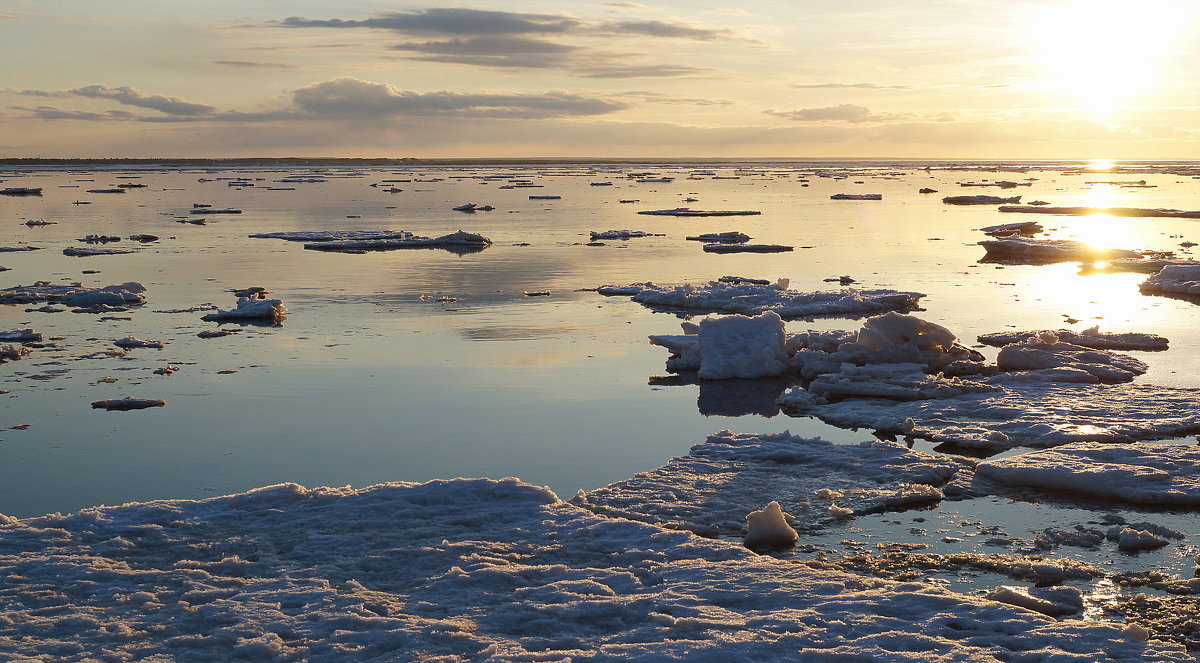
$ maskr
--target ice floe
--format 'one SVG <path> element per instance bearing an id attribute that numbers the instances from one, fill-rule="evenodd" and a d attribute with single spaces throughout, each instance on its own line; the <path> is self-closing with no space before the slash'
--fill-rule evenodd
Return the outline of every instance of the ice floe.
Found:
<path id="1" fill-rule="evenodd" d="M 641 238 L 646 237 L 662 236 L 664 235 L 637 230 L 619 229 L 621 230 L 593 231 L 589 232 L 592 240 L 621 239 Z"/>
<path id="2" fill-rule="evenodd" d="M 1106 208 L 1090 207 L 1036 206 L 1005 205 L 999 208 L 999 212 L 1012 213 L 1026 213 L 1056 215 L 1083 216 L 1103 215 L 1125 217 L 1158 217 L 1181 218 L 1200 218 L 1200 211 L 1188 211 L 1172 209 L 1150 208 Z"/>
<path id="3" fill-rule="evenodd" d="M 121 411 L 165 406 L 165 400 L 161 399 L 153 399 L 129 397 L 118 399 L 112 399 L 95 401 L 90 404 L 93 409 L 104 409 L 110 411 Z M 3 530 L 0 530 L 0 537 L 3 537 Z"/>
<path id="4" fill-rule="evenodd" d="M 752 315 L 772 311 L 785 318 L 813 316 L 858 315 L 894 310 L 911 310 L 918 307 L 922 293 L 888 290 L 854 290 L 803 292 L 788 289 L 789 282 L 784 279 L 772 284 L 712 281 L 704 285 L 686 284 L 679 286 L 662 286 L 651 283 L 600 286 L 597 290 L 600 294 L 610 296 L 631 296 L 634 301 L 650 306 L 690 309 L 709 312 L 725 312 Z"/>
<path id="5" fill-rule="evenodd" d="M 713 253 L 768 253 L 789 252 L 794 250 L 794 246 L 771 244 L 750 244 L 728 243 L 714 243 L 704 245 L 703 251 Z"/>
<path id="6" fill-rule="evenodd" d="M 31 328 L 25 328 L 6 331 L 0 331 L 0 342 L 17 343 L 40 342 L 43 340 L 43 334 Z"/>
<path id="7" fill-rule="evenodd" d="M 287 310 L 280 299 L 260 299 L 252 297 L 238 297 L 235 308 L 227 310 L 217 310 L 216 312 L 204 315 L 201 319 L 205 321 L 237 321 L 241 320 L 260 321 L 278 323 L 285 319 Z"/>
<path id="8" fill-rule="evenodd" d="M 685 240 L 721 243 L 740 243 L 749 241 L 751 237 L 738 231 L 725 231 L 727 232 L 707 233 L 691 236 L 687 236 Z"/>
<path id="9" fill-rule="evenodd" d="M 433 238 L 412 235 L 405 237 L 366 239 L 325 240 L 303 245 L 305 249 L 328 251 L 354 251 L 420 248 L 439 248 L 457 252 L 471 252 L 483 250 L 493 243 L 487 236 L 460 230 L 449 234 Z"/>
<path id="10" fill-rule="evenodd" d="M 323 242 L 332 241 L 365 240 L 394 239 L 410 239 L 415 236 L 412 232 L 400 230 L 342 230 L 340 231 L 296 231 L 259 233 L 248 235 L 252 238 L 271 238 L 292 241 Z"/>
<path id="11" fill-rule="evenodd" d="M 141 283 L 132 282 L 95 288 L 84 286 L 80 283 L 62 284 L 54 284 L 48 281 L 39 281 L 30 286 L 18 286 L 0 290 L 0 303 L 18 303 L 61 302 L 66 305 L 75 307 L 140 305 L 146 302 L 143 294 L 147 290 Z"/>
<path id="12" fill-rule="evenodd" d="M 986 195 L 963 195 L 959 196 L 949 196 L 942 199 L 943 204 L 958 205 L 995 205 L 1015 203 L 1020 203 L 1021 196 L 1009 197 L 1002 197 Z"/>
<path id="13" fill-rule="evenodd" d="M 1200 264 L 1189 264 L 1187 265 L 1166 265 L 1139 285 L 1141 291 L 1150 293 L 1187 295 L 1192 296 L 1200 296 Z"/>
<path id="14" fill-rule="evenodd" d="M 1139 504 L 1200 505 L 1200 448 L 1174 444 L 1134 443 L 1121 445 L 1095 442 L 1077 442 L 1049 449 L 1039 450 L 1011 457 L 981 461 L 977 468 L 978 475 L 1004 484 L 1026 486 L 1055 491 L 1067 491 Z"/>
<path id="15" fill-rule="evenodd" d="M 1036 222 L 1019 222 L 1017 223 L 1000 224 L 980 228 L 981 232 L 994 237 L 1002 237 L 1014 235 L 1031 235 L 1043 232 L 1044 228 Z"/>
<path id="16" fill-rule="evenodd" d="M 141 348 L 153 348 L 162 349 L 165 343 L 161 340 L 145 340 L 131 336 L 121 338 L 112 342 L 118 347 L 126 349 Z"/>
<path id="17" fill-rule="evenodd" d="M 751 210 L 695 210 L 685 207 L 680 208 L 638 211 L 637 213 L 641 215 L 675 216 L 678 217 L 710 217 L 733 216 L 761 215 L 761 211 Z"/>
<path id="18" fill-rule="evenodd" d="M 900 662 L 1001 661 L 1192 661 L 1179 645 L 1132 637 L 1116 625 L 1082 621 L 1057 621 L 1026 609 L 917 584 L 873 579 L 754 554 L 736 543 L 709 541 L 645 524 L 605 518 L 558 500 L 548 491 L 517 480 L 460 480 L 312 490 L 289 483 L 214 499 L 149 502 L 22 520 L 0 516 L 0 597 L 5 607 L 0 634 L 16 659 L 78 659 L 100 652 L 115 659 L 355 661 L 444 659 L 513 661 L 878 660 Z"/>
<path id="19" fill-rule="evenodd" d="M 63 255 L 75 257 L 86 257 L 106 255 L 114 255 L 134 253 L 136 251 L 132 249 L 100 248 L 82 247 L 69 247 L 62 251 Z"/>
<path id="20" fill-rule="evenodd" d="M 1072 369 L 1085 371 L 1103 383 L 1127 382 L 1146 372 L 1149 367 L 1143 362 L 1130 356 L 1061 342 L 1053 336 L 1045 337 L 1032 337 L 1022 342 L 1003 346 L 997 356 L 997 366 L 1000 371 L 1035 371 L 1049 369 Z"/>
<path id="21" fill-rule="evenodd" d="M 1132 250 L 1096 247 L 1084 242 L 1058 239 L 1035 239 L 1015 236 L 977 242 L 988 252 L 984 260 L 1003 260 L 1041 262 L 1090 261 L 1106 260 L 1114 258 L 1140 258 L 1141 254 Z"/>
<path id="22" fill-rule="evenodd" d="M 1099 349 L 1161 351 L 1168 349 L 1169 339 L 1154 334 L 1131 332 L 1124 333 L 1100 332 L 1098 325 L 1079 332 L 1066 329 L 1000 332 L 978 335 L 978 341 L 987 345 L 998 346 L 1024 342 L 1032 338 L 1043 339 L 1047 341 L 1062 342 L 1083 347 Z"/>

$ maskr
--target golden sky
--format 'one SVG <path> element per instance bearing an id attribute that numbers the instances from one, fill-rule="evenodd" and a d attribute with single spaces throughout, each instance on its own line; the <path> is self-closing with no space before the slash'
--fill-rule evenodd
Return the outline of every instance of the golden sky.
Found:
<path id="1" fill-rule="evenodd" d="M 373 1 L 7 0 L 1 4 L 0 155 L 11 157 L 219 157 L 254 156 L 423 157 L 736 157 L 979 159 L 1085 158 L 1174 159 L 1200 157 L 1200 67 L 1196 66 L 1200 3 L 1172 0 L 922 0 L 610 2 L 587 3 L 538 0 L 402 3 Z"/>

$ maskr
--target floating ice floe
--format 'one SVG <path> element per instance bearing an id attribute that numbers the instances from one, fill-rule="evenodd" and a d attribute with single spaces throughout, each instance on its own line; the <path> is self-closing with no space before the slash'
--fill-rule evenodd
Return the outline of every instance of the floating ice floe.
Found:
<path id="1" fill-rule="evenodd" d="M 764 285 L 757 283 L 712 281 L 704 285 L 659 286 L 652 283 L 641 283 L 622 286 L 604 285 L 596 289 L 600 294 L 610 296 L 618 295 L 631 296 L 634 301 L 650 306 L 692 309 L 699 311 L 737 313 L 752 315 L 773 311 L 785 318 L 868 314 L 892 310 L 911 310 L 918 307 L 922 293 L 887 290 L 854 290 L 804 292 L 788 290 L 789 280 L 781 279 L 774 284 Z"/>
<path id="2" fill-rule="evenodd" d="M 261 299 L 249 297 L 238 297 L 235 309 L 221 310 L 202 316 L 203 321 L 225 321 L 254 320 L 278 323 L 285 319 L 286 308 L 280 299 Z"/>
<path id="3" fill-rule="evenodd" d="M 147 289 L 141 283 L 133 282 L 96 288 L 84 286 L 80 283 L 56 284 L 46 281 L 39 281 L 31 286 L 21 286 L 0 290 L 0 303 L 30 303 L 54 301 L 75 307 L 140 305 L 146 303 L 143 294 Z"/>
<path id="4" fill-rule="evenodd" d="M 746 252 L 759 253 L 766 253 L 789 252 L 794 250 L 794 247 L 786 245 L 766 244 L 743 244 L 721 243 L 704 244 L 703 251 L 713 253 L 742 253 Z"/>
<path id="5" fill-rule="evenodd" d="M 62 251 L 62 255 L 77 257 L 86 257 L 106 255 L 113 255 L 134 253 L 136 251 L 132 249 L 98 248 L 82 247 L 68 247 Z"/>
<path id="6" fill-rule="evenodd" d="M 152 399 L 129 397 L 118 399 L 114 399 L 95 401 L 90 404 L 93 409 L 104 409 L 110 411 L 120 411 L 165 406 L 165 400 L 161 399 Z M 3 537 L 3 530 L 0 530 L 0 537 Z"/>
<path id="7" fill-rule="evenodd" d="M 1117 208 L 1073 207 L 1034 205 L 1024 206 L 1016 205 L 1000 207 L 998 211 L 1008 213 L 1025 213 L 1058 215 L 1081 216 L 1103 215 L 1125 217 L 1159 217 L 1182 218 L 1200 218 L 1200 211 L 1188 211 L 1172 209 L 1138 208 Z"/>
<path id="8" fill-rule="evenodd" d="M 993 384 L 1002 384 L 1003 390 L 991 393 L 967 394 L 950 398 L 904 402 L 874 398 L 855 398 L 832 403 L 819 403 L 809 391 L 796 387 L 788 390 L 777 400 L 784 411 L 795 416 L 814 416 L 829 424 L 844 428 L 860 428 L 910 436 L 963 447 L 1002 450 L 1020 446 L 1052 447 L 1079 441 L 1126 442 L 1165 439 L 1200 433 L 1200 389 L 1130 384 L 1113 385 L 1048 382 L 1043 379 L 1013 380 L 1006 374 L 991 379 Z"/>
<path id="9" fill-rule="evenodd" d="M 978 335 L 978 341 L 987 345 L 998 346 L 1024 342 L 1032 338 L 1051 340 L 1088 348 L 1122 350 L 1160 351 L 1168 349 L 1169 339 L 1154 334 L 1130 332 L 1124 333 L 1100 332 L 1098 325 L 1077 333 L 1069 329 L 1000 332 Z"/>
<path id="10" fill-rule="evenodd" d="M 210 205 L 202 208 L 194 208 L 189 211 L 190 214 L 242 214 L 242 209 L 225 208 L 212 208 Z"/>
<path id="11" fill-rule="evenodd" d="M 1100 383 L 1129 382 L 1149 369 L 1144 362 L 1130 356 L 1061 342 L 1053 334 L 1040 337 L 1031 337 L 1019 343 L 1010 344 L 1002 347 L 997 356 L 997 367 L 1002 372 L 1064 369 L 1081 370 L 1093 375 Z"/>
<path id="12" fill-rule="evenodd" d="M 852 194 L 841 193 L 829 196 L 831 200 L 867 200 L 876 201 L 884 199 L 882 194 Z"/>
<path id="13" fill-rule="evenodd" d="M 1043 232 L 1044 228 L 1036 222 L 1019 222 L 1014 223 L 994 225 L 980 228 L 981 232 L 994 237 L 1002 237 L 1014 235 L 1031 235 Z"/>
<path id="14" fill-rule="evenodd" d="M 693 236 L 687 236 L 685 240 L 721 243 L 741 243 L 749 241 L 751 238 L 747 235 L 738 231 L 725 231 L 727 232 L 710 233 L 706 233 Z"/>
<path id="15" fill-rule="evenodd" d="M 164 348 L 164 342 L 160 340 L 145 340 L 130 336 L 115 340 L 113 344 L 118 347 L 126 349 L 139 348 L 155 348 L 160 349 Z"/>
<path id="16" fill-rule="evenodd" d="M 17 343 L 40 342 L 43 340 L 43 334 L 31 328 L 26 328 L 7 331 L 0 331 L 0 342 Z"/>
<path id="17" fill-rule="evenodd" d="M 783 512 L 778 502 L 772 500 L 761 510 L 751 512 L 746 516 L 747 530 L 743 540 L 745 546 L 754 550 L 789 547 L 794 545 L 798 538 L 798 533 L 787 523 L 791 516 Z"/>
<path id="18" fill-rule="evenodd" d="M 371 239 L 321 241 L 304 245 L 304 249 L 330 251 L 356 251 L 419 248 L 439 248 L 454 251 L 470 252 L 482 250 L 492 244 L 491 240 L 485 236 L 460 230 L 456 232 L 434 238 L 417 236 Z"/>
<path id="19" fill-rule="evenodd" d="M 1035 239 L 1016 236 L 977 242 L 987 250 L 986 260 L 1004 260 L 1046 262 L 1081 261 L 1095 261 L 1116 258 L 1141 258 L 1141 254 L 1126 249 L 1099 248 L 1084 242 L 1056 239 Z"/>
<path id="20" fill-rule="evenodd" d="M 1024 588 L 1026 587 L 1003 586 L 985 594 L 987 599 L 1017 606 L 1053 617 L 1060 617 L 1081 612 L 1084 606 L 1083 593 L 1079 588 L 1069 586 Z"/>
<path id="21" fill-rule="evenodd" d="M 1094 442 L 1077 442 L 1049 449 L 1035 451 L 1011 457 L 981 461 L 976 468 L 979 476 L 1005 484 L 1033 487 L 1053 491 L 1066 491 L 1138 504 L 1181 505 L 1193 506 L 1200 505 L 1200 448 L 1190 445 L 1139 443 L 1119 445 Z"/>
<path id="22" fill-rule="evenodd" d="M 857 514 L 929 504 L 943 498 L 939 488 L 970 464 L 967 460 L 909 450 L 902 444 L 876 440 L 855 446 L 839 445 L 817 438 L 804 438 L 787 434 L 741 434 L 723 431 L 692 447 L 687 456 L 675 457 L 663 466 L 573 498 L 572 502 L 601 514 L 617 516 L 705 534 L 741 539 L 747 532 L 746 514 L 773 500 L 792 516 L 790 526 L 804 534 L 816 531 L 846 514 L 830 512 L 832 504 Z"/>
<path id="23" fill-rule="evenodd" d="M 1186 265 L 1166 265 L 1139 285 L 1142 292 L 1152 293 L 1200 296 L 1200 264 L 1188 264 Z"/>
<path id="24" fill-rule="evenodd" d="M 589 233 L 592 240 L 619 239 L 641 238 L 646 237 L 663 236 L 662 234 L 658 234 L 637 230 L 621 229 L 623 230 L 611 230 L 599 232 L 593 230 Z"/>
<path id="25" fill-rule="evenodd" d="M 737 543 L 708 540 L 640 523 L 610 519 L 560 501 L 549 491 L 516 480 L 462 480 L 388 484 L 358 490 L 280 485 L 214 499 L 147 502 L 23 520 L 0 516 L 0 599 L 5 606 L 0 635 L 15 658 L 48 660 L 99 652 L 116 658 L 222 660 L 261 659 L 352 662 L 433 659 L 682 661 L 691 660 L 878 660 L 892 663 L 1037 661 L 1192 662 L 1181 646 L 1129 636 L 1118 624 L 1052 619 L 1026 609 L 919 584 L 873 579 L 754 554 Z"/>
<path id="26" fill-rule="evenodd" d="M 332 241 L 365 240 L 392 239 L 409 239 L 415 237 L 412 232 L 400 230 L 342 230 L 340 231 L 298 231 L 259 233 L 248 235 L 252 238 L 271 238 L 292 241 L 323 242 Z"/>
<path id="27" fill-rule="evenodd" d="M 10 345 L 0 346 L 0 362 L 11 360 L 18 360 L 25 356 L 31 354 L 32 350 L 28 347 L 9 344 Z"/>
<path id="28" fill-rule="evenodd" d="M 943 204 L 958 205 L 990 205 L 1011 204 L 1020 203 L 1021 196 L 1009 197 L 1002 197 L 986 195 L 963 195 L 959 196 L 949 196 L 942 199 Z"/>
<path id="29" fill-rule="evenodd" d="M 711 217 L 734 216 L 761 215 L 761 211 L 751 210 L 695 210 L 685 207 L 680 208 L 638 211 L 637 213 L 641 215 L 671 216 L 682 217 Z"/>

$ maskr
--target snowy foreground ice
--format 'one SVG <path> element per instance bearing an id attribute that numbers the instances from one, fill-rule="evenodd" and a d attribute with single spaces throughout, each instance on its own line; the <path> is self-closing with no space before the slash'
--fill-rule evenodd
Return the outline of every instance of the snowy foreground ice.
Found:
<path id="1" fill-rule="evenodd" d="M 1142 627 L 1049 618 L 1029 610 L 919 584 L 871 579 L 752 553 L 739 545 L 595 514 L 518 480 L 456 480 L 420 484 L 396 483 L 364 488 L 303 488 L 290 483 L 208 500 L 149 502 L 20 520 L 0 517 L 0 648 L 15 660 L 152 660 L 407 661 L 786 660 L 809 661 L 1191 661 L 1181 646 L 1150 640 Z"/>

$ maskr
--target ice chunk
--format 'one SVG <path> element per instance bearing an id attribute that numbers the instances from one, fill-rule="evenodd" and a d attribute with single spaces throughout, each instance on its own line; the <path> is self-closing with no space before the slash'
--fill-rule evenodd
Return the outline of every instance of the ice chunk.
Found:
<path id="1" fill-rule="evenodd" d="M 100 248 L 82 247 L 68 247 L 62 251 L 63 255 L 77 257 L 85 257 L 105 255 L 112 255 L 132 253 L 136 251 L 132 249 Z"/>
<path id="2" fill-rule="evenodd" d="M 1029 213 L 1074 216 L 1088 216 L 1101 215 L 1125 217 L 1160 217 L 1183 218 L 1200 218 L 1200 211 L 1186 211 L 1173 209 L 1151 208 L 1107 208 L 1083 207 L 1006 205 L 999 208 L 999 212 L 1012 213 Z"/>
<path id="3" fill-rule="evenodd" d="M 970 393 L 984 393 L 1000 391 L 1000 387 L 973 381 L 933 376 L 926 374 L 924 365 L 912 363 L 894 364 L 873 364 L 862 367 L 844 363 L 838 372 L 819 375 L 807 387 L 808 391 L 818 396 L 850 396 L 894 399 L 907 401 L 934 398 L 948 398 Z"/>
<path id="4" fill-rule="evenodd" d="M 237 299 L 236 308 L 227 310 L 221 310 L 202 316 L 202 321 L 255 320 L 259 320 L 279 323 L 285 318 L 286 308 L 280 299 L 262 299 L 243 297 Z"/>
<path id="5" fill-rule="evenodd" d="M 33 303 L 47 301 L 60 301 L 66 305 L 74 307 L 86 307 L 95 305 L 114 306 L 137 305 L 146 303 L 143 294 L 147 289 L 141 283 L 133 282 L 96 288 L 84 286 L 79 283 L 65 284 L 53 284 L 47 281 L 39 281 L 31 286 L 21 286 L 0 290 L 0 303 Z"/>
<path id="6" fill-rule="evenodd" d="M 1156 549 L 1168 545 L 1168 541 L 1147 530 L 1138 530 L 1130 527 L 1120 528 L 1117 539 L 1119 550 L 1126 552 L 1133 552 Z"/>
<path id="7" fill-rule="evenodd" d="M 1196 296 L 1200 296 L 1200 265 L 1167 265 L 1151 276 L 1139 286 L 1142 291 L 1149 293 L 1176 294 Z"/>
<path id="8" fill-rule="evenodd" d="M 698 339 L 699 345 L 700 363 L 698 376 L 703 379 L 752 378 L 780 375 L 789 369 L 789 359 L 785 346 L 784 322 L 778 314 L 769 311 L 755 317 L 736 315 L 706 318 L 700 322 Z"/>
<path id="9" fill-rule="evenodd" d="M 20 343 L 33 342 L 39 342 L 43 340 L 43 334 L 35 331 L 31 328 L 24 328 L 0 332 L 0 342 L 16 342 Z"/>
<path id="10" fill-rule="evenodd" d="M 460 230 L 452 233 L 434 238 L 415 236 L 369 239 L 324 240 L 304 245 L 304 249 L 330 251 L 358 251 L 415 248 L 439 248 L 457 252 L 471 252 L 480 251 L 493 244 L 490 239 L 480 234 Z"/>
<path id="11" fill-rule="evenodd" d="M 985 598 L 1029 609 L 1053 617 L 1059 617 L 1080 612 L 1083 607 L 1083 596 L 1080 589 L 1073 587 L 1036 588 L 1031 589 L 1011 586 L 1002 586 L 986 594 Z"/>
<path id="12" fill-rule="evenodd" d="M 415 237 L 412 232 L 400 230 L 341 230 L 339 231 L 298 231 L 259 233 L 248 235 L 252 238 L 273 238 L 294 241 L 323 242 L 330 241 L 365 240 L 402 239 L 409 239 Z"/>
<path id="13" fill-rule="evenodd" d="M 1052 449 L 1041 450 L 1007 458 L 986 460 L 979 463 L 977 471 L 980 476 L 1006 484 L 1030 486 L 1048 490 L 1064 490 L 1140 504 L 1167 504 L 1200 505 L 1200 448 L 1195 446 L 1137 443 L 1118 445 L 1093 442 L 1077 442 Z"/>
<path id="14" fill-rule="evenodd" d="M 988 235 L 996 237 L 1001 237 L 1013 235 L 1030 235 L 1041 233 L 1044 229 L 1041 225 L 1036 222 L 1031 221 L 1027 222 L 1022 222 L 994 225 L 980 228 L 980 231 Z"/>
<path id="15" fill-rule="evenodd" d="M 637 213 L 643 215 L 651 215 L 685 217 L 708 217 L 731 216 L 760 215 L 761 211 L 749 210 L 695 210 L 685 207 L 680 208 L 653 210 L 638 211 Z"/>
<path id="16" fill-rule="evenodd" d="M 153 348 L 162 349 L 164 346 L 164 342 L 160 340 L 145 340 L 130 336 L 118 339 L 113 342 L 116 346 L 127 349 L 136 348 Z"/>
<path id="17" fill-rule="evenodd" d="M 739 253 L 743 252 L 754 253 L 766 253 L 789 252 L 794 250 L 794 247 L 786 245 L 768 244 L 721 243 L 705 244 L 702 248 L 705 252 L 716 253 Z"/>
<path id="18" fill-rule="evenodd" d="M 986 195 L 962 195 L 958 196 L 949 196 L 942 199 L 943 204 L 960 205 L 989 205 L 1016 204 L 1020 203 L 1021 196 L 1009 197 L 1002 197 Z"/>
<path id="19" fill-rule="evenodd" d="M 746 516 L 747 526 L 747 532 L 742 542 L 750 549 L 776 548 L 782 548 L 794 545 L 798 538 L 798 534 L 788 523 L 788 515 L 783 512 L 778 502 L 772 500 L 761 510 L 751 512 Z"/>
<path id="20" fill-rule="evenodd" d="M 640 238 L 644 237 L 663 236 L 645 231 L 621 229 L 623 230 L 609 230 L 600 232 L 594 231 L 590 232 L 591 240 L 621 239 Z"/>

